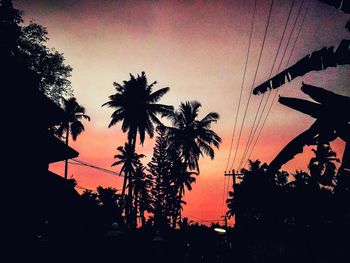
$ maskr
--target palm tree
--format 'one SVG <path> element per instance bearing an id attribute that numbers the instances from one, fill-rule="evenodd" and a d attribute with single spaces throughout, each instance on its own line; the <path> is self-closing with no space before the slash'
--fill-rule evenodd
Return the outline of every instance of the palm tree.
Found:
<path id="1" fill-rule="evenodd" d="M 110 187 L 106 188 L 100 186 L 98 187 L 97 188 L 97 192 L 99 204 L 102 209 L 103 213 L 104 220 L 110 225 L 111 223 L 116 222 L 121 223 L 121 213 L 119 204 L 120 200 L 120 195 L 118 194 L 116 189 Z"/>
<path id="2" fill-rule="evenodd" d="M 295 170 L 297 171 L 293 174 L 292 175 L 294 179 L 294 180 L 288 183 L 287 185 L 294 188 L 299 188 L 310 183 L 310 175 L 308 173 L 301 170 Z"/>
<path id="3" fill-rule="evenodd" d="M 131 189 L 132 181 L 132 175 L 136 173 L 135 172 L 136 168 L 141 164 L 140 161 L 141 158 L 146 157 L 142 154 L 137 154 L 135 151 L 134 147 L 128 143 L 127 144 L 126 142 L 124 147 L 120 146 L 116 149 L 121 153 L 115 155 L 114 158 L 118 160 L 119 161 L 114 162 L 111 166 L 122 165 L 122 167 L 120 171 L 120 176 L 123 172 L 124 174 L 124 178 L 122 191 L 121 196 L 121 201 L 120 203 L 123 209 L 124 205 L 125 192 L 127 184 L 128 182 L 128 188 L 129 192 L 128 195 L 130 200 L 132 193 L 132 187 Z M 128 208 L 130 211 L 131 208 L 131 203 L 129 199 L 129 203 Z M 129 210 L 125 215 L 129 216 Z"/>
<path id="4" fill-rule="evenodd" d="M 71 135 L 73 140 L 75 141 L 80 134 L 84 131 L 84 126 L 81 121 L 84 119 L 90 121 L 90 117 L 89 116 L 85 114 L 85 109 L 83 106 L 79 105 L 75 97 L 73 97 L 63 101 L 63 109 L 66 111 L 67 115 L 67 120 L 60 125 L 57 131 L 58 134 L 61 138 L 64 132 L 66 133 L 65 137 L 65 141 L 66 145 L 68 145 L 69 137 L 69 132 Z M 68 161 L 66 158 L 65 163 L 65 179 L 67 179 L 68 169 Z"/>
<path id="5" fill-rule="evenodd" d="M 181 199 L 185 194 L 185 189 L 187 188 L 188 192 L 192 190 L 192 183 L 195 183 L 196 181 L 196 177 L 193 176 L 198 174 L 199 173 L 187 171 L 185 166 L 179 171 L 176 172 L 178 173 L 174 176 L 173 177 L 173 181 L 175 185 L 178 189 L 178 194 L 180 197 Z"/>
<path id="6" fill-rule="evenodd" d="M 263 221 L 264 216 L 269 210 L 269 205 L 272 200 L 273 186 L 275 184 L 273 176 L 272 179 L 267 173 L 267 163 L 262 164 L 259 160 L 253 161 L 249 160 L 249 164 L 248 169 L 242 169 L 243 178 L 239 184 L 236 184 L 234 190 L 229 193 L 229 197 L 226 202 L 229 209 L 227 213 L 228 216 L 235 216 L 235 219 L 237 227 L 246 227 L 252 224 L 256 224 Z"/>
<path id="7" fill-rule="evenodd" d="M 137 135 L 138 133 L 140 137 L 140 142 L 143 146 L 146 132 L 152 139 L 156 125 L 162 124 L 156 115 L 160 115 L 161 117 L 168 116 L 173 112 L 173 108 L 174 107 L 157 103 L 163 95 L 164 96 L 169 90 L 169 87 L 162 88 L 154 92 L 153 91 L 153 86 L 158 82 L 154 82 L 149 85 L 144 71 L 135 78 L 131 73 L 130 76 L 130 80 L 124 81 L 122 85 L 115 82 L 113 84 L 116 90 L 115 94 L 109 96 L 109 101 L 102 105 L 115 109 L 111 116 L 111 120 L 109 127 L 113 126 L 119 122 L 122 122 L 122 131 L 128 133 L 128 144 L 135 150 Z M 132 186 L 132 180 L 129 179 L 129 192 L 131 192 Z"/>
<path id="8" fill-rule="evenodd" d="M 196 101 L 191 101 L 189 102 L 181 103 L 179 109 L 170 116 L 173 127 L 166 127 L 168 132 L 169 148 L 170 151 L 179 153 L 183 161 L 189 170 L 196 170 L 199 174 L 199 166 L 198 161 L 200 156 L 209 155 L 211 159 L 214 159 L 214 151 L 212 147 L 213 144 L 218 149 L 222 139 L 212 130 L 210 129 L 213 122 L 217 122 L 219 115 L 215 112 L 211 112 L 202 119 L 198 121 L 198 114 L 201 104 Z"/>
<path id="9" fill-rule="evenodd" d="M 335 162 L 339 163 L 340 161 L 336 156 L 336 154 L 331 148 L 329 143 L 319 143 L 316 150 L 312 149 L 315 154 L 315 157 L 311 158 L 308 168 L 309 168 L 311 175 L 317 181 L 323 185 L 334 186 L 334 180 L 336 173 L 336 167 Z"/>
<path id="10" fill-rule="evenodd" d="M 151 195 L 151 190 L 153 182 L 151 175 L 145 173 L 145 166 L 139 165 L 136 169 L 134 176 L 133 184 L 134 188 L 134 194 L 135 198 L 134 203 L 134 210 L 133 223 L 136 227 L 137 219 L 137 215 L 139 211 L 139 217 L 141 221 L 142 225 L 145 225 L 146 220 L 145 215 L 145 211 L 150 212 L 154 210 L 154 201 Z"/>
<path id="11" fill-rule="evenodd" d="M 140 144 L 144 143 L 146 133 L 152 138 L 154 134 L 154 124 L 160 124 L 160 121 L 157 116 L 158 114 L 162 117 L 170 115 L 173 111 L 173 107 L 171 106 L 161 104 L 157 104 L 161 97 L 169 91 L 169 87 L 162 88 L 154 92 L 153 91 L 153 86 L 157 83 L 156 81 L 149 85 L 144 71 L 135 78 L 131 73 L 130 76 L 130 80 L 124 81 L 122 85 L 115 82 L 113 84 L 116 90 L 115 94 L 109 96 L 109 101 L 101 106 L 107 106 L 115 109 L 111 117 L 110 127 L 122 121 L 122 131 L 128 133 L 128 142 L 135 148 L 137 133 L 140 135 Z"/>
<path id="12" fill-rule="evenodd" d="M 170 159 L 173 161 L 169 170 L 169 182 L 164 190 L 169 194 L 173 193 L 175 196 L 171 197 L 167 200 L 174 203 L 172 205 L 176 209 L 173 209 L 175 213 L 174 217 L 181 219 L 181 212 L 182 208 L 181 207 L 183 203 L 182 200 L 185 194 L 185 190 L 192 191 L 192 183 L 195 183 L 196 181 L 195 175 L 198 175 L 198 173 L 193 171 L 188 171 L 186 163 L 184 163 L 178 154 L 174 153 L 170 153 Z"/>

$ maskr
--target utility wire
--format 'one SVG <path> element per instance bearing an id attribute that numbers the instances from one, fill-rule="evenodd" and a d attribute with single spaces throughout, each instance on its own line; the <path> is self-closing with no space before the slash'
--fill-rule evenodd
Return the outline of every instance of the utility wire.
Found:
<path id="1" fill-rule="evenodd" d="M 110 174 L 120 176 L 124 176 L 120 173 L 117 173 L 117 172 L 100 167 L 83 161 L 77 159 L 73 159 L 71 160 L 75 162 L 76 163 L 71 162 L 69 163 L 76 165 L 81 165 L 86 166 L 91 168 L 96 169 L 103 172 Z"/>
<path id="2" fill-rule="evenodd" d="M 79 185 L 76 185 L 75 188 L 76 188 L 87 191 L 96 192 L 96 190 L 89 189 Z"/>
<path id="3" fill-rule="evenodd" d="M 185 217 L 190 219 L 190 220 L 198 222 L 213 222 L 220 221 L 224 221 L 224 219 L 203 219 L 190 215 L 182 215 L 182 217 Z M 191 220 L 193 219 L 195 219 L 195 220 Z"/>
<path id="4" fill-rule="evenodd" d="M 251 145 L 257 129 L 260 123 L 261 119 L 262 116 L 265 111 L 266 107 L 267 104 L 271 94 L 271 91 L 270 91 L 265 102 L 259 118 L 258 118 L 260 110 L 264 97 L 263 95 L 261 99 L 257 110 L 255 116 L 252 127 L 251 127 L 247 143 L 245 149 L 238 167 L 240 169 Z M 273 70 L 275 67 L 277 60 L 283 42 L 284 36 L 285 38 L 287 28 L 290 20 L 294 5 L 295 5 L 295 0 L 293 0 L 289 11 L 287 19 L 285 23 L 284 28 L 281 39 L 280 39 L 278 48 L 276 53 L 274 57 L 273 63 L 269 74 L 268 79 L 272 76 Z M 292 29 L 290 36 L 291 34 L 292 36 L 293 30 Z M 283 60 L 283 56 L 282 55 L 281 61 Z M 256 123 L 256 128 L 255 126 Z"/>
<path id="5" fill-rule="evenodd" d="M 243 77 L 241 85 L 240 93 L 239 98 L 238 105 L 235 118 L 233 131 L 232 134 L 230 148 L 229 154 L 226 166 L 225 173 L 228 169 L 229 163 L 230 163 L 233 145 L 235 135 L 236 131 L 237 122 L 240 108 L 242 97 L 243 90 L 245 82 L 247 69 L 250 51 L 251 47 L 252 37 L 254 27 L 254 23 L 256 12 L 256 8 L 257 0 L 255 0 L 254 3 L 254 8 L 252 20 L 250 30 L 249 41 L 248 46 L 245 63 Z"/>
<path id="6" fill-rule="evenodd" d="M 270 25 L 270 22 L 272 10 L 274 2 L 274 0 L 272 0 L 270 4 L 270 6 L 267 23 L 264 34 L 264 36 L 261 49 L 260 48 L 260 52 L 257 66 L 253 80 L 253 82 L 249 95 L 245 110 L 243 117 L 242 123 L 240 129 L 237 145 L 235 151 L 234 157 L 232 163 L 230 171 L 231 170 L 233 169 L 238 150 L 241 137 L 244 124 L 252 94 L 252 93 L 257 75 L 261 60 L 262 56 L 262 53 L 265 45 L 267 34 L 268 29 Z"/>
<path id="7" fill-rule="evenodd" d="M 239 114 L 242 97 L 245 82 L 250 52 L 252 40 L 256 10 L 257 0 L 255 0 L 254 3 L 253 15 L 252 17 L 250 29 L 249 39 L 247 52 L 245 62 L 243 75 L 240 92 L 239 98 L 238 105 L 234 122 L 234 126 L 233 128 L 231 140 L 229 153 L 227 162 L 225 170 L 225 174 L 228 169 L 229 164 L 231 160 L 231 157 L 234 139 L 236 132 L 237 123 Z M 225 175 L 224 177 L 224 182 L 223 195 L 222 202 L 221 213 L 223 213 L 225 209 L 225 198 L 228 194 L 228 193 L 226 189 L 226 185 L 227 179 Z"/>
<path id="8" fill-rule="evenodd" d="M 253 152 L 258 141 L 262 131 L 265 125 L 272 108 L 273 104 L 274 105 L 278 92 L 277 89 L 276 91 L 273 98 L 267 113 L 264 120 L 257 137 L 249 154 L 248 159 L 248 161 Z M 295 40 L 291 51 L 286 65 L 285 68 L 286 68 L 289 66 L 290 60 L 294 51 L 295 47 L 300 35 L 306 16 L 309 9 L 310 3 L 311 2 L 308 2 L 306 10 L 304 13 L 301 24 L 300 25 L 297 36 Z M 303 0 L 303 1 L 298 12 L 297 18 L 299 17 L 301 9 L 305 1 L 306 0 Z M 278 68 L 277 72 L 279 72 L 282 63 L 282 59 Z M 293 29 L 293 31 L 297 20 L 297 19 L 296 20 L 294 24 Z M 245 167 L 247 163 L 247 160 L 246 162 L 243 167 Z"/>

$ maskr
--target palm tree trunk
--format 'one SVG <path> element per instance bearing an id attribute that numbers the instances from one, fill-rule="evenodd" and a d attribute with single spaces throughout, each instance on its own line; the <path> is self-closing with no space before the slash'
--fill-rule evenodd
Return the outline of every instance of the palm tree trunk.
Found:
<path id="1" fill-rule="evenodd" d="M 128 203 L 126 208 L 127 212 L 127 220 L 131 227 L 133 224 L 133 200 L 132 191 L 133 193 L 132 184 L 132 175 L 130 172 L 128 180 Z"/>
<path id="2" fill-rule="evenodd" d="M 65 166 L 64 177 L 67 181 L 68 173 L 68 159 L 65 160 Z M 66 135 L 65 142 L 66 146 L 68 146 L 69 134 L 69 123 L 67 124 Z"/>
<path id="3" fill-rule="evenodd" d="M 121 197 L 120 201 L 121 199 L 120 206 L 121 212 L 122 214 L 125 207 L 125 194 L 126 188 L 128 177 L 128 173 L 125 173 L 124 171 L 124 178 L 122 190 Z"/>
<path id="4" fill-rule="evenodd" d="M 177 218 L 179 218 L 179 222 L 181 222 L 181 203 L 183 196 L 184 188 L 183 184 L 181 187 L 180 185 L 179 198 L 178 211 L 177 211 L 178 213 Z M 176 227 L 176 222 L 175 224 L 175 229 Z"/>
<path id="5" fill-rule="evenodd" d="M 146 222 L 145 216 L 144 215 L 144 211 L 141 212 L 140 210 L 141 224 L 142 227 L 145 226 Z"/>
<path id="6" fill-rule="evenodd" d="M 128 178 L 128 198 L 125 211 L 127 222 L 127 223 L 132 225 L 134 220 L 133 219 L 133 200 L 132 191 L 133 187 L 132 182 L 132 175 L 130 171 Z M 129 139 L 129 143 L 132 147 L 134 152 L 135 152 L 136 145 L 136 141 L 137 133 L 135 132 L 133 137 Z"/>
<path id="7" fill-rule="evenodd" d="M 133 210 L 133 214 L 132 223 L 133 223 L 132 227 L 135 228 L 136 228 L 137 224 L 137 220 L 138 208 L 138 204 L 139 200 L 138 199 L 139 192 L 136 192 L 135 190 L 135 201 Z"/>

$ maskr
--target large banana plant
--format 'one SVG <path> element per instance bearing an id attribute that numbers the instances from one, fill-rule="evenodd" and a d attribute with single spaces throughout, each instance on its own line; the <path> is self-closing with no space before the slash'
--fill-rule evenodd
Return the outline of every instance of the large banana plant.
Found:
<path id="1" fill-rule="evenodd" d="M 328 47 L 324 47 L 309 54 L 304 57 L 297 62 L 295 64 L 284 70 L 255 88 L 253 91 L 254 95 L 261 94 L 269 90 L 278 88 L 286 83 L 286 81 L 290 82 L 294 79 L 302 76 L 312 71 L 317 71 L 324 70 L 329 67 L 336 67 L 339 65 L 345 65 L 350 64 L 350 40 L 344 38 L 340 43 L 336 50 L 334 46 Z M 346 13 L 350 14 L 350 0 L 318 0 L 320 1 L 333 6 L 341 10 Z M 345 27 L 350 31 L 350 19 Z"/>
<path id="2" fill-rule="evenodd" d="M 350 97 L 342 96 L 318 87 L 309 85 L 303 83 L 302 91 L 318 103 L 300 99 L 294 98 L 279 97 L 279 102 L 284 105 L 311 116 L 316 119 L 315 123 L 307 130 L 300 134 L 284 147 L 283 149 L 269 165 L 269 171 L 273 173 L 280 169 L 282 165 L 294 158 L 294 156 L 303 151 L 303 147 L 307 145 L 320 145 L 323 143 L 332 141 L 338 137 L 345 141 L 346 145 L 342 162 L 342 170 L 350 170 L 350 113 L 348 109 L 350 108 Z M 329 67 L 335 67 L 342 65 L 350 64 L 350 40 L 343 39 L 337 48 L 333 47 L 325 47 L 305 56 L 293 65 L 256 87 L 253 91 L 255 95 L 264 93 L 269 90 L 279 88 L 287 82 L 291 82 L 295 78 L 303 76 L 312 71 L 318 71 L 327 69 Z M 319 0 L 322 2 L 335 7 L 350 15 L 350 0 Z M 350 31 L 350 19 L 345 27 Z"/>

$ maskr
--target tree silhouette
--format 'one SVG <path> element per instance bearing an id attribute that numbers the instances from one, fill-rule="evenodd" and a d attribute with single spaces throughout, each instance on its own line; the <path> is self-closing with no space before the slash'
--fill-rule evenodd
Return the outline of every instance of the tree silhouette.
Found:
<path id="1" fill-rule="evenodd" d="M 137 135 L 138 133 L 140 137 L 140 143 L 143 145 L 146 133 L 152 138 L 155 130 L 154 125 L 162 124 L 156 115 L 160 115 L 161 117 L 168 116 L 172 113 L 174 107 L 157 103 L 169 90 L 168 86 L 153 92 L 153 86 L 158 82 L 154 82 L 149 85 L 145 72 L 143 72 L 135 78 L 131 73 L 130 76 L 130 80 L 124 81 L 122 85 L 115 82 L 113 84 L 116 90 L 115 94 L 109 96 L 109 101 L 102 105 L 115 109 L 111 117 L 110 127 L 122 121 L 122 131 L 128 133 L 128 144 L 135 150 Z M 131 194 L 133 186 L 132 185 L 131 174 L 129 174 L 130 178 L 128 178 L 129 186 L 129 198 L 132 198 Z"/>
<path id="2" fill-rule="evenodd" d="M 266 223 L 268 213 L 272 210 L 270 208 L 272 205 L 275 182 L 272 177 L 267 174 L 267 163 L 262 164 L 259 160 L 253 161 L 249 160 L 248 165 L 248 169 L 242 169 L 242 173 L 243 175 L 241 183 L 235 185 L 234 192 L 230 191 L 228 200 L 226 201 L 228 206 L 228 216 L 235 216 L 236 227 L 246 229 L 253 226 Z"/>
<path id="3" fill-rule="evenodd" d="M 113 157 L 118 160 L 112 164 L 112 166 L 121 165 L 120 175 L 124 172 L 124 178 L 122 191 L 121 196 L 121 206 L 123 210 L 126 206 L 125 214 L 128 219 L 131 215 L 132 203 L 132 178 L 135 173 L 137 167 L 141 165 L 140 159 L 146 156 L 142 154 L 137 154 L 134 147 L 126 142 L 124 147 L 120 146 L 116 150 L 120 152 Z M 125 202 L 125 191 L 128 186 L 128 202 Z"/>
<path id="4" fill-rule="evenodd" d="M 153 155 L 151 161 L 148 165 L 149 171 L 153 178 L 152 194 L 154 198 L 154 224 L 158 227 L 164 224 L 171 224 L 168 222 L 168 217 L 171 217 L 171 212 L 173 204 L 168 202 L 172 199 L 172 195 L 176 195 L 176 193 L 174 194 L 171 188 L 171 168 L 173 162 L 167 150 L 168 141 L 167 140 L 167 135 L 164 128 L 158 127 L 157 130 L 158 136 L 157 136 L 155 145 L 153 149 Z"/>
<path id="5" fill-rule="evenodd" d="M 335 186 L 336 165 L 335 162 L 341 162 L 337 157 L 336 159 L 336 154 L 330 147 L 329 143 L 324 143 L 318 145 L 317 149 L 312 149 L 315 154 L 315 157 L 311 158 L 310 162 L 308 166 L 312 177 L 314 177 L 317 181 L 323 185 L 330 186 Z"/>
<path id="6" fill-rule="evenodd" d="M 128 143 L 135 148 L 137 133 L 139 134 L 141 145 L 144 142 L 146 133 L 152 138 L 154 134 L 154 124 L 160 124 L 160 121 L 157 116 L 158 114 L 162 117 L 170 115 L 173 111 L 173 107 L 168 105 L 158 104 L 156 103 L 169 91 L 168 87 L 160 89 L 154 92 L 153 91 L 153 86 L 157 83 L 156 81 L 149 85 L 144 71 L 135 78 L 131 73 L 130 76 L 130 80 L 124 81 L 122 85 L 115 82 L 113 84 L 116 90 L 115 94 L 109 96 L 109 101 L 101 106 L 107 106 L 115 109 L 111 117 L 110 127 L 122 121 L 122 131 L 128 133 Z"/>
<path id="7" fill-rule="evenodd" d="M 170 117 L 173 127 L 166 127 L 168 134 L 169 146 L 169 150 L 175 152 L 179 153 L 183 161 L 190 170 L 195 170 L 199 173 L 199 166 L 198 161 L 200 156 L 209 155 L 211 159 L 214 159 L 214 152 L 212 145 L 218 148 L 221 141 L 221 139 L 211 128 L 212 123 L 217 121 L 219 117 L 218 113 L 211 112 L 202 119 L 198 121 L 198 114 L 201 104 L 196 101 L 181 103 L 179 109 L 173 113 Z"/>
<path id="8" fill-rule="evenodd" d="M 21 27 L 21 35 L 18 42 L 18 53 L 20 57 L 26 64 L 29 69 L 37 73 L 39 77 L 39 89 L 47 95 L 47 96 L 58 104 L 64 102 L 65 98 L 73 96 L 73 90 L 71 86 L 71 82 L 67 79 L 71 76 L 72 68 L 68 65 L 64 64 L 65 60 L 63 54 L 53 49 L 48 48 L 45 44 L 49 40 L 48 36 L 48 32 L 46 28 L 36 23 L 31 22 L 26 26 Z"/>
<path id="9" fill-rule="evenodd" d="M 9 53 L 26 68 L 34 72 L 38 78 L 39 90 L 43 92 L 47 96 L 58 104 L 60 104 L 64 98 L 72 96 L 73 92 L 70 81 L 67 79 L 71 76 L 72 68 L 64 63 L 64 59 L 63 54 L 58 52 L 54 49 L 46 47 L 46 43 L 49 39 L 47 29 L 41 25 L 31 22 L 27 25 L 22 25 L 22 12 L 12 7 L 12 1 L 6 0 L 0 1 L 0 30 L 1 34 L 0 46 L 1 52 Z"/>
<path id="10" fill-rule="evenodd" d="M 133 179 L 134 193 L 134 199 L 135 197 L 134 204 L 133 223 L 136 227 L 136 221 L 139 213 L 139 218 L 143 227 L 146 223 L 145 212 L 154 212 L 154 205 L 153 207 L 154 201 L 151 192 L 152 185 L 153 183 L 151 175 L 145 173 L 145 166 L 139 165 L 136 169 Z"/>
<path id="11" fill-rule="evenodd" d="M 117 222 L 121 223 L 121 212 L 119 207 L 120 195 L 118 194 L 116 189 L 110 187 L 106 188 L 100 186 L 98 187 L 97 188 L 97 193 L 99 204 L 102 208 L 105 220 L 108 226 L 110 227 L 111 223 L 118 221 Z"/>
<path id="12" fill-rule="evenodd" d="M 192 189 L 192 183 L 196 183 L 196 177 L 193 177 L 199 174 L 198 173 L 192 171 L 188 171 L 187 166 L 175 152 L 171 156 L 173 162 L 172 165 L 170 172 L 170 181 L 173 185 L 176 190 L 176 196 L 174 199 L 174 201 L 176 205 L 175 210 L 176 214 L 176 218 L 182 219 L 181 218 L 182 204 L 186 204 L 184 203 L 183 202 L 183 198 L 185 194 L 185 190 L 191 191 Z"/>
<path id="13" fill-rule="evenodd" d="M 63 108 L 66 112 L 68 116 L 67 120 L 61 124 L 57 130 L 58 136 L 62 137 L 64 132 L 66 133 L 65 136 L 65 142 L 67 146 L 69 143 L 69 134 L 71 134 L 73 140 L 75 141 L 80 134 L 84 131 L 84 126 L 81 121 L 84 119 L 90 121 L 90 117 L 89 116 L 85 114 L 85 109 L 83 106 L 79 105 L 75 97 L 73 97 L 63 101 Z M 65 173 L 64 175 L 67 180 L 68 170 L 68 160 L 65 160 Z"/>

